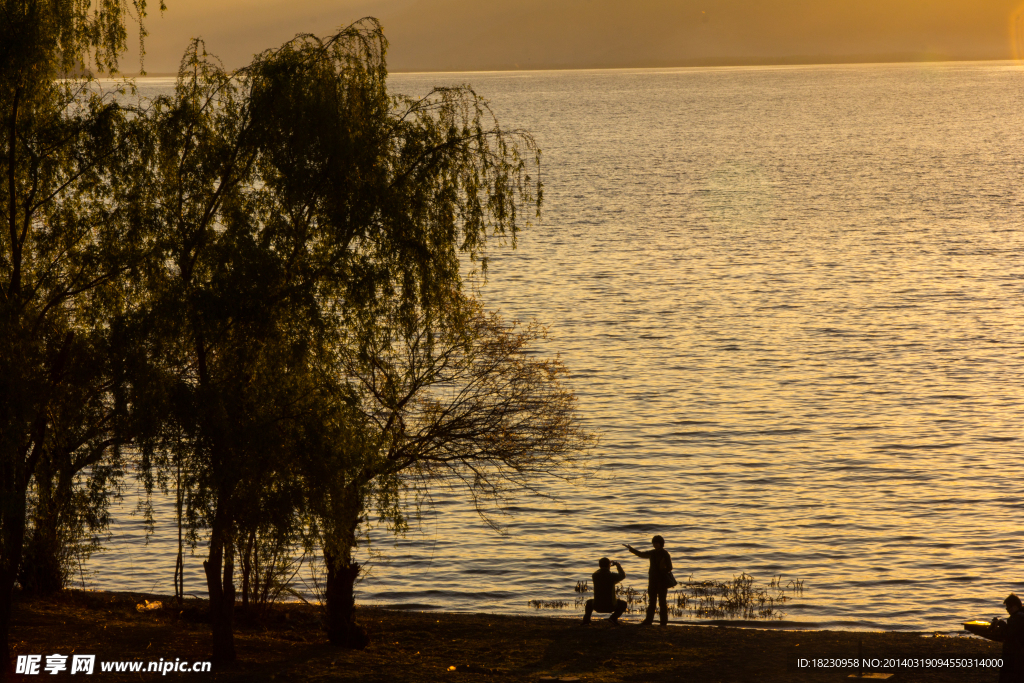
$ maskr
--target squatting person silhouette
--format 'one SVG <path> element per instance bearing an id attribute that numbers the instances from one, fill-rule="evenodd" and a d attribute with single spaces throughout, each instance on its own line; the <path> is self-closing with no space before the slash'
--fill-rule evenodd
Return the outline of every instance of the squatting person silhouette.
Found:
<path id="1" fill-rule="evenodd" d="M 663 626 L 667 625 L 668 619 L 667 591 L 671 582 L 670 573 L 673 569 L 670 555 L 664 548 L 664 540 L 662 536 L 656 535 L 652 538 L 653 550 L 639 551 L 628 544 L 623 544 L 630 552 L 639 557 L 650 559 L 647 615 L 641 625 L 652 625 L 653 621 L 656 599 L 660 607 L 660 622 Z"/>
<path id="2" fill-rule="evenodd" d="M 599 559 L 599 569 L 592 574 L 594 598 L 586 601 L 583 624 L 589 624 L 592 612 L 605 613 L 611 612 L 610 622 L 614 625 L 618 625 L 618 618 L 627 608 L 627 603 L 623 600 L 615 598 L 615 585 L 627 576 L 619 563 L 610 561 L 606 556 Z M 611 574 L 610 565 L 615 565 L 618 574 Z"/>

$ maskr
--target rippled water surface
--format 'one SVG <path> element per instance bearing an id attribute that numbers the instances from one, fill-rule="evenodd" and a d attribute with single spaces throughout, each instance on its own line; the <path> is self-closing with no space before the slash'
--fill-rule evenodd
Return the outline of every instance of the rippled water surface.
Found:
<path id="1" fill-rule="evenodd" d="M 1003 596 L 1024 586 L 1019 566 L 1024 375 L 1024 238 L 1021 111 L 1024 73 L 1017 65 L 964 64 L 394 75 L 395 90 L 420 95 L 436 84 L 469 83 L 490 100 L 504 127 L 530 129 L 543 151 L 545 202 L 542 218 L 521 234 L 518 249 L 494 249 L 483 298 L 510 318 L 539 320 L 551 328 L 544 352 L 559 353 L 569 369 L 583 419 L 602 439 L 593 456 L 598 476 L 588 486 L 555 488 L 560 500 L 525 499 L 505 519 L 507 536 L 491 532 L 462 497 L 438 491 L 420 526 L 400 540 L 376 533 L 371 573 L 358 587 L 361 602 L 460 611 L 526 612 L 528 599 L 572 599 L 576 580 L 588 578 L 602 554 L 622 561 L 632 585 L 645 586 L 646 563 L 623 552 L 620 543 L 646 544 L 653 532 L 664 535 L 680 577 L 727 579 L 743 571 L 764 582 L 777 574 L 804 579 L 805 596 L 786 607 L 786 618 L 826 628 L 958 629 L 960 620 L 1000 613 Z M 119 514 L 109 552 L 90 561 L 92 586 L 171 592 L 175 535 L 170 504 L 160 501 L 158 533 L 146 546 L 130 500 Z M 186 590 L 204 593 L 199 557 L 191 558 Z"/>

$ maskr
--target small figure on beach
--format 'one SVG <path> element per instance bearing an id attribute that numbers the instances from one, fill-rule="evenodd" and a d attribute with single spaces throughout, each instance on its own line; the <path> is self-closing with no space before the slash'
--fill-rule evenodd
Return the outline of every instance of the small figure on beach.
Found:
<path id="1" fill-rule="evenodd" d="M 1024 612 L 1021 599 L 1012 592 L 1004 601 L 1004 605 L 1009 615 L 1007 621 L 1002 621 L 997 618 L 992 621 L 992 639 L 1003 642 L 1002 657 L 1003 663 L 1000 670 L 999 683 L 1024 683 Z"/>
<path id="2" fill-rule="evenodd" d="M 605 613 L 611 613 L 610 621 L 614 625 L 618 625 L 618 618 L 627 608 L 627 602 L 615 598 L 615 585 L 623 580 L 627 576 L 619 563 L 611 561 L 605 556 L 599 559 L 599 569 L 592 574 L 594 598 L 586 601 L 583 624 L 589 624 L 592 612 Z M 612 574 L 609 568 L 613 565 L 617 568 L 617 574 Z"/>
<path id="3" fill-rule="evenodd" d="M 628 544 L 623 544 L 630 552 L 639 557 L 650 559 L 647 615 L 641 625 L 652 625 L 656 600 L 660 607 L 660 622 L 662 626 L 667 625 L 668 619 L 667 589 L 675 585 L 675 581 L 671 574 L 673 568 L 670 555 L 664 548 L 665 543 L 663 537 L 656 534 L 652 539 L 653 550 L 639 551 Z"/>

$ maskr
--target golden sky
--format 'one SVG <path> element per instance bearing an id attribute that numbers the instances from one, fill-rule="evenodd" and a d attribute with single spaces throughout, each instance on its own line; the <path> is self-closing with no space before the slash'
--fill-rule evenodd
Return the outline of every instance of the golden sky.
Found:
<path id="1" fill-rule="evenodd" d="M 388 61 L 393 71 L 675 66 L 717 64 L 849 62 L 853 61 L 915 61 L 1014 58 L 1016 12 L 1024 6 L 1022 0 L 245 0 L 165 0 L 169 10 L 149 16 L 146 67 L 149 73 L 173 72 L 190 37 L 204 37 L 209 51 L 220 56 L 229 68 L 242 66 L 257 52 L 279 44 L 300 32 L 326 33 L 366 15 L 379 17 L 391 44 Z M 127 73 L 138 69 L 137 57 L 131 57 L 121 65 Z"/>

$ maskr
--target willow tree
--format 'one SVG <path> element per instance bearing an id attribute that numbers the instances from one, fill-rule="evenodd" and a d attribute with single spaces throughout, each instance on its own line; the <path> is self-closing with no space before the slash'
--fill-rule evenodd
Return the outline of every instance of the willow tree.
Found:
<path id="1" fill-rule="evenodd" d="M 535 345 L 546 333 L 536 324 L 521 328 L 505 321 L 453 287 L 441 306 L 407 308 L 399 295 L 382 296 L 346 329 L 347 336 L 332 348 L 334 355 L 324 358 L 323 377 L 333 377 L 344 390 L 336 404 L 344 407 L 330 424 L 332 437 L 319 444 L 324 453 L 308 460 L 310 529 L 323 551 L 327 574 L 325 586 L 328 636 L 333 644 L 360 648 L 368 639 L 354 620 L 354 584 L 361 570 L 355 551 L 369 536 L 370 513 L 376 514 L 374 523 L 393 532 L 404 532 L 410 512 L 425 493 L 438 486 L 467 494 L 485 520 L 494 523 L 491 513 L 519 495 L 541 492 L 546 480 L 571 481 L 585 471 L 580 464 L 595 439 L 581 425 L 576 413 L 576 398 L 566 385 L 566 368 L 556 359 L 539 358 Z M 359 440 L 348 435 L 370 435 Z"/>
<path id="2" fill-rule="evenodd" d="M 306 321 L 310 313 L 308 288 L 288 271 L 288 257 L 297 245 L 265 223 L 260 207 L 264 193 L 256 168 L 261 150 L 256 143 L 246 77 L 227 74 L 196 41 L 183 59 L 175 94 L 154 101 L 150 118 L 158 140 L 153 179 L 159 227 L 153 235 L 155 246 L 142 288 L 150 298 L 137 316 L 126 318 L 126 329 L 161 371 L 149 376 L 163 380 L 161 391 L 136 384 L 131 403 L 165 426 L 141 444 L 149 474 L 173 468 L 184 474 L 178 484 L 188 491 L 185 517 L 194 541 L 199 527 L 210 529 L 208 557 L 204 563 L 210 602 L 214 657 L 220 661 L 233 659 L 234 555 L 241 521 L 251 512 L 252 492 L 288 480 L 282 430 L 295 395 L 289 367 L 300 367 Z"/>
<path id="3" fill-rule="evenodd" d="M 527 132 L 501 130 L 485 101 L 468 88 L 440 88 L 419 99 L 385 93 L 384 39 L 374 21 L 355 26 L 358 51 L 342 48 L 338 35 L 324 41 L 305 35 L 250 66 L 252 116 L 262 150 L 258 164 L 269 224 L 280 221 L 308 241 L 308 282 L 315 286 L 306 369 L 317 398 L 313 418 L 298 430 L 296 461 L 303 471 L 308 529 L 325 554 L 328 635 L 335 645 L 361 646 L 366 636 L 354 622 L 354 583 L 361 569 L 354 556 L 359 531 L 372 507 L 395 532 L 405 528 L 407 495 L 436 483 L 462 484 L 475 501 L 496 500 L 533 489 L 542 475 L 571 478 L 592 439 L 577 423 L 574 395 L 564 386 L 564 368 L 557 362 L 528 358 L 527 349 L 539 334 L 534 328 L 521 332 L 484 313 L 463 291 L 463 261 L 476 262 L 496 237 L 514 243 L 524 208 L 539 208 L 541 187 L 529 174 L 530 164 L 539 164 L 539 153 Z M 372 31 L 376 50 L 366 51 L 366 31 Z"/>
<path id="4" fill-rule="evenodd" d="M 0 299 L 0 630 L 4 643 L 2 672 L 9 671 L 8 633 L 14 584 L 21 565 L 25 535 L 27 492 L 40 463 L 61 446 L 54 444 L 52 416 L 58 412 L 71 419 L 71 412 L 59 409 L 73 401 L 71 385 L 80 380 L 96 387 L 96 378 L 73 378 L 70 369 L 86 357 L 106 330 L 102 320 L 126 269 L 133 261 L 131 232 L 139 223 L 127 207 L 138 198 L 131 188 L 139 163 L 130 118 L 116 105 L 88 95 L 81 82 L 61 77 L 88 66 L 99 71 L 114 71 L 127 42 L 126 20 L 133 9 L 137 17 L 145 16 L 146 0 L 49 0 L 0 0 Z M 80 430 L 63 422 L 67 435 Z"/>
<path id="5" fill-rule="evenodd" d="M 363 431 L 348 402 L 336 403 L 342 384 L 316 374 L 353 319 L 363 321 L 381 298 L 395 302 L 392 313 L 399 317 L 443 307 L 460 287 L 460 252 L 476 257 L 497 234 L 514 240 L 519 224 L 518 208 L 535 203 L 538 191 L 519 152 L 534 150 L 530 136 L 498 129 L 484 102 L 468 89 L 444 89 L 418 100 L 393 97 L 387 92 L 384 37 L 377 22 L 368 18 L 324 39 L 304 34 L 230 75 L 196 41 L 182 62 L 175 95 L 155 101 L 153 117 L 158 149 L 154 180 L 160 228 L 144 288 L 151 298 L 139 325 L 170 378 L 170 433 L 176 435 L 189 490 L 187 519 L 209 530 L 209 554 L 204 564 L 210 597 L 214 659 L 233 660 L 232 612 L 235 601 L 235 553 L 258 491 L 274 486 L 276 504 L 285 505 L 310 469 L 294 444 L 328 439 L 319 424 L 333 421 L 335 444 L 373 441 L 373 433 Z M 169 465 L 155 441 L 147 452 L 154 467 Z M 396 321 L 379 318 L 382 329 Z"/>

